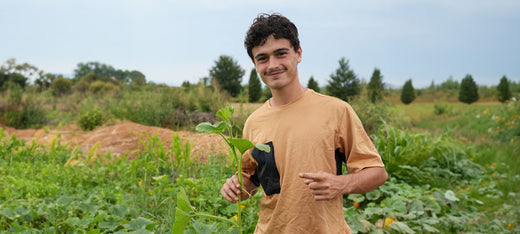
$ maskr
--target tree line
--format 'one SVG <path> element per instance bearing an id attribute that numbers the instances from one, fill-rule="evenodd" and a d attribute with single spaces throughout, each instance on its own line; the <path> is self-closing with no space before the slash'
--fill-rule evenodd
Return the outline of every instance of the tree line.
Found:
<path id="1" fill-rule="evenodd" d="M 383 81 L 383 76 L 380 69 L 375 68 L 368 83 L 364 84 L 349 65 L 349 61 L 344 58 L 341 58 L 337 69 L 331 75 L 324 88 L 321 88 L 315 79 L 311 76 L 307 84 L 308 88 L 337 97 L 348 102 L 353 99 L 360 96 L 364 87 L 366 96 L 372 103 L 383 102 L 386 87 Z M 221 55 L 209 72 L 211 78 L 202 78 L 207 81 L 209 80 L 220 85 L 221 89 L 229 93 L 233 98 L 243 92 L 247 92 L 249 102 L 256 102 L 268 99 L 271 95 L 267 86 L 263 89 L 258 75 L 254 69 L 250 71 L 250 76 L 248 84 L 242 87 L 242 78 L 245 72 L 232 57 L 225 55 Z M 467 74 L 460 83 L 451 77 L 446 81 L 436 87 L 433 82 L 428 89 L 445 89 L 458 91 L 458 101 L 465 103 L 470 104 L 480 100 L 479 89 L 471 74 Z M 495 96 L 498 101 L 505 103 L 513 97 L 512 84 L 519 93 L 520 91 L 520 84 L 511 81 L 505 76 L 503 76 L 496 88 Z M 400 99 L 402 103 L 409 104 L 413 102 L 417 95 L 411 78 L 404 83 L 401 89 Z"/>
<path id="2" fill-rule="evenodd" d="M 0 89 L 5 90 L 15 86 L 23 89 L 29 85 L 29 80 L 34 80 L 34 85 L 39 92 L 50 88 L 54 96 L 61 96 L 73 91 L 83 92 L 101 90 L 107 91 L 117 89 L 119 85 L 124 84 L 136 87 L 147 84 L 145 75 L 141 72 L 136 70 L 127 70 L 117 69 L 109 65 L 97 62 L 78 63 L 74 70 L 72 78 L 67 78 L 62 75 L 47 73 L 30 64 L 17 64 L 15 59 L 9 59 L 0 68 Z M 307 87 L 313 90 L 337 97 L 348 102 L 361 95 L 363 89 L 366 96 L 373 104 L 384 100 L 385 90 L 389 89 L 383 81 L 381 69 L 375 68 L 368 83 L 364 83 L 350 66 L 348 60 L 341 58 L 338 62 L 338 67 L 330 76 L 325 86 L 320 86 L 313 76 L 308 79 Z M 209 76 L 201 78 L 199 82 L 203 86 L 215 88 L 228 94 L 232 97 L 236 97 L 242 94 L 247 96 L 249 102 L 257 102 L 266 100 L 271 97 L 269 87 L 263 87 L 255 68 L 249 72 L 249 79 L 246 85 L 242 85 L 245 71 L 231 56 L 221 55 L 209 70 Z M 458 101 L 470 104 L 479 100 L 479 89 L 472 76 L 469 74 L 464 77 L 460 83 L 451 77 L 436 87 L 433 82 L 428 89 L 458 90 Z M 509 80 L 506 76 L 503 76 L 496 88 L 495 96 L 497 101 L 506 102 L 513 97 L 513 89 L 519 93 L 519 84 Z M 410 104 L 417 98 L 417 91 L 414 87 L 411 78 L 404 83 L 401 89 L 400 99 L 403 104 Z M 188 87 L 192 85 L 189 81 L 184 81 L 181 87 Z"/>

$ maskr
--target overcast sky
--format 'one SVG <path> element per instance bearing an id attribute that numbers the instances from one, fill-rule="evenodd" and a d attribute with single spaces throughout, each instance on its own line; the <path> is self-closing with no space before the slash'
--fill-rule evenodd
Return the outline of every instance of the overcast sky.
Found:
<path id="1" fill-rule="evenodd" d="M 324 86 L 338 67 L 338 61 L 343 57 L 348 60 L 351 67 L 361 79 L 369 80 L 375 67 L 380 69 L 385 83 L 400 87 L 411 78 L 415 87 L 428 86 L 433 80 L 437 85 L 451 77 L 459 81 L 467 74 L 471 74 L 478 85 L 497 85 L 504 74 L 511 80 L 520 81 L 520 0 L 430 0 L 366 1 L 294 0 L 289 1 L 275 0 L 254 1 L 248 0 L 191 0 L 187 1 L 165 0 L 76 0 L 0 0 L 0 63 L 4 64 L 7 59 L 14 58 L 20 63 L 29 63 L 47 72 L 71 76 L 78 63 L 84 63 L 94 61 L 110 65 L 117 69 L 142 71 L 148 81 L 178 86 L 184 81 L 195 83 L 207 75 L 220 55 L 231 55 L 246 72 L 242 82 L 247 83 L 252 64 L 243 46 L 243 42 L 246 31 L 258 13 L 280 12 L 295 23 L 299 30 L 303 56 L 299 69 L 300 81 L 306 86 L 309 76 L 314 76 L 320 86 Z"/>

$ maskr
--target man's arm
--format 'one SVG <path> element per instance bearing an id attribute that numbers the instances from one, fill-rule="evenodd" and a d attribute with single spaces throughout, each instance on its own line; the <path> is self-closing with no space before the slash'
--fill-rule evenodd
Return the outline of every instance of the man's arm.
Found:
<path id="1" fill-rule="evenodd" d="M 221 189 L 221 193 L 224 198 L 230 202 L 234 203 L 238 201 L 238 196 L 240 195 L 241 200 L 245 200 L 252 196 L 256 194 L 258 187 L 246 177 L 242 176 L 244 187 L 243 191 L 240 188 L 240 183 L 236 174 L 229 178 L 228 178 L 224 184 Z"/>
<path id="2" fill-rule="evenodd" d="M 368 167 L 358 172 L 345 175 L 334 175 L 326 172 L 310 173 L 300 173 L 299 176 L 305 180 L 304 183 L 311 189 L 316 201 L 333 199 L 343 194 L 360 193 L 365 193 L 373 190 L 379 186 L 385 183 L 388 177 L 386 170 L 382 167 Z"/>

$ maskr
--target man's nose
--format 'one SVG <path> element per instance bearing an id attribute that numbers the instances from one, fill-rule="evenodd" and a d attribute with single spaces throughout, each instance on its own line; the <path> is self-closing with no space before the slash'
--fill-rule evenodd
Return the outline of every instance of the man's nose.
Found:
<path id="1" fill-rule="evenodd" d="M 268 66 L 269 66 L 268 68 L 269 70 L 277 68 L 279 65 L 279 61 L 275 58 L 273 57 L 269 59 L 269 63 Z"/>

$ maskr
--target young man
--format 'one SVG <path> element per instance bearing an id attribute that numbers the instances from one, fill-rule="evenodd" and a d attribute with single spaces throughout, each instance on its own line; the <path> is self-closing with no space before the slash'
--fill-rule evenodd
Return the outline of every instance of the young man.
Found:
<path id="1" fill-rule="evenodd" d="M 262 14 L 257 17 L 247 33 L 245 45 L 254 65 L 262 80 L 271 90 L 272 98 L 267 101 L 248 118 L 244 127 L 243 136 L 254 143 L 266 143 L 272 148 L 270 153 L 253 149 L 243 155 L 243 170 L 240 174 L 243 178 L 245 188 L 241 188 L 236 174 L 227 180 L 220 191 L 223 197 L 232 202 L 254 195 L 261 184 L 263 191 L 259 219 L 254 233 L 350 233 L 350 229 L 344 219 L 342 195 L 353 193 L 366 193 L 378 187 L 386 181 L 387 175 L 383 162 L 357 116 L 349 104 L 339 99 L 317 93 L 302 86 L 299 80 L 297 66 L 302 58 L 302 50 L 299 44 L 297 28 L 286 18 L 277 14 L 270 15 Z M 342 162 L 346 162 L 348 174 L 342 175 Z"/>

